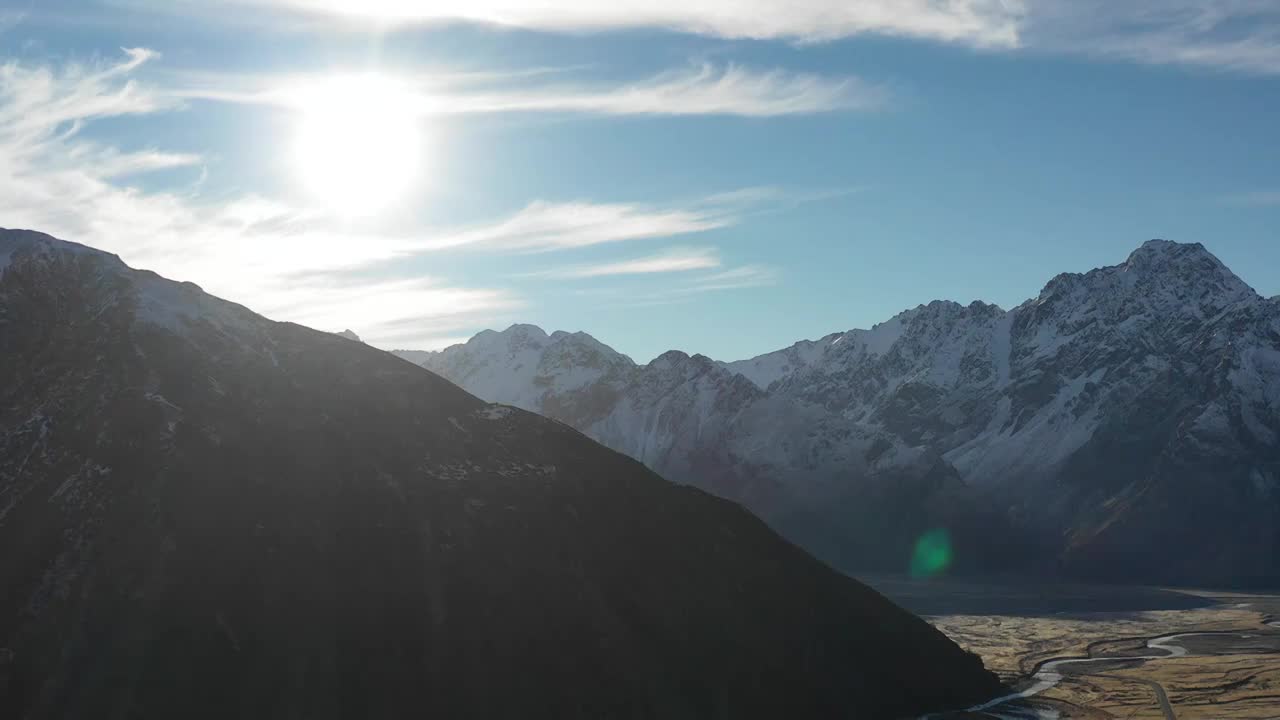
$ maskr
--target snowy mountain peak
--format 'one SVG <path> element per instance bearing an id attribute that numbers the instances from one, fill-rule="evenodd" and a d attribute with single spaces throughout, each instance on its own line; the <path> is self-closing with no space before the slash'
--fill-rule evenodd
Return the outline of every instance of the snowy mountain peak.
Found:
<path id="1" fill-rule="evenodd" d="M 1216 260 L 1200 242 L 1184 243 L 1159 238 L 1146 241 L 1130 254 L 1127 263 L 1148 262 L 1155 260 L 1201 256 L 1206 256 Z"/>
<path id="2" fill-rule="evenodd" d="M 1234 273 L 1200 243 L 1181 243 L 1159 239 L 1148 241 L 1130 255 L 1123 267 L 1126 271 L 1159 274 L 1182 280 L 1211 279 L 1224 281 L 1232 285 L 1245 285 Z M 1195 278 L 1198 273 L 1202 278 Z"/>
<path id="3" fill-rule="evenodd" d="M 1005 313 L 999 306 L 978 300 L 974 300 L 968 305 L 948 300 L 934 300 L 927 304 L 919 306 L 913 310 L 901 313 L 894 318 L 906 324 L 949 322 L 962 318 L 971 319 L 981 319 L 995 317 Z M 879 328 L 883 323 L 874 327 Z"/>
<path id="4" fill-rule="evenodd" d="M 464 343 L 433 352 L 396 350 L 396 355 L 434 371 L 470 389 L 483 388 L 486 399 L 527 409 L 539 409 L 544 398 L 617 381 L 636 368 L 631 359 L 583 332 L 555 331 L 549 335 L 539 326 L 517 323 L 503 331 L 485 330 Z"/>
<path id="5" fill-rule="evenodd" d="M 486 330 L 479 333 L 465 344 L 477 348 L 487 348 L 493 351 L 501 350 L 514 352 L 526 347 L 535 348 L 542 348 L 551 340 L 546 332 L 538 326 L 529 324 L 515 324 L 502 331 Z"/>
<path id="6" fill-rule="evenodd" d="M 0 228 L 0 271 L 4 270 L 20 255 L 37 255 L 48 256 L 55 251 L 63 251 L 78 254 L 90 254 L 108 258 L 115 263 L 123 266 L 123 262 L 115 255 L 79 244 L 58 239 L 44 233 L 30 230 Z"/>
<path id="7" fill-rule="evenodd" d="M 546 340 L 550 339 L 547 333 L 539 326 L 530 324 L 513 324 L 501 333 L 512 337 L 529 338 L 542 340 Z"/>
<path id="8" fill-rule="evenodd" d="M 649 363 L 648 367 L 652 369 L 667 369 L 681 366 L 687 363 L 691 360 L 691 356 L 679 350 L 668 350 L 660 355 Z"/>
<path id="9" fill-rule="evenodd" d="M 395 350 L 395 354 L 410 358 L 413 362 L 430 366 L 437 361 L 423 358 L 461 357 L 462 353 L 469 356 L 468 362 L 473 363 L 489 362 L 501 356 L 512 358 L 523 353 L 535 353 L 540 361 L 546 362 L 542 355 L 549 353 L 560 356 L 571 352 L 576 360 L 582 360 L 584 356 L 601 356 L 611 363 L 616 362 L 626 365 L 635 365 L 632 360 L 585 332 L 557 330 L 549 334 L 540 327 L 532 324 L 515 324 L 502 331 L 488 330 L 481 331 L 465 343 L 433 352 L 405 350 Z"/>
<path id="10" fill-rule="evenodd" d="M 194 337 L 210 327 L 233 331 L 242 340 L 261 349 L 262 327 L 269 322 L 241 306 L 206 294 L 194 283 L 168 280 L 150 271 L 131 268 L 116 255 L 80 244 L 61 240 L 37 231 L 0 229 L 0 274 L 7 278 L 15 272 L 22 273 L 16 280 L 17 285 L 36 286 L 50 282 L 50 277 L 78 273 L 84 283 L 110 282 L 119 284 L 121 291 L 112 297 L 113 305 L 128 306 L 128 315 L 134 324 L 161 326 Z"/>
<path id="11" fill-rule="evenodd" d="M 998 305 L 979 300 L 974 300 L 967 306 L 967 310 L 972 313 L 980 313 L 994 316 L 1003 314 L 1006 311 Z"/>
<path id="12" fill-rule="evenodd" d="M 1063 312 L 1062 319 L 1081 319 L 1098 312 L 1113 322 L 1140 315 L 1150 321 L 1171 317 L 1198 320 L 1208 319 L 1233 308 L 1258 302 L 1259 296 L 1200 243 L 1180 243 L 1164 240 L 1150 240 L 1134 251 L 1123 264 L 1095 269 L 1086 273 L 1063 273 L 1052 279 L 1036 299 L 1027 304 L 1036 308 L 1037 317 L 1044 320 Z"/>
<path id="13" fill-rule="evenodd" d="M 594 351 L 607 356 L 623 360 L 628 364 L 634 364 L 630 357 L 618 352 L 611 347 L 603 343 L 588 333 L 580 331 L 571 332 L 560 330 L 551 333 L 550 341 L 554 344 L 578 347 Z"/>

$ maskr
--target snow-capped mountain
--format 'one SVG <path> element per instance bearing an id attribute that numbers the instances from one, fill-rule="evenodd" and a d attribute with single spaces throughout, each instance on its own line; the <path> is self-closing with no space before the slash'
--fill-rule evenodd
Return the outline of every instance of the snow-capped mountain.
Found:
<path id="1" fill-rule="evenodd" d="M 905 312 L 868 330 L 849 330 L 744 361 L 703 364 L 700 373 L 670 376 L 676 352 L 641 367 L 619 359 L 613 378 L 594 392 L 593 414 L 564 411 L 583 404 L 581 385 L 561 388 L 555 378 L 576 376 L 572 355 L 531 352 L 516 371 L 508 354 L 470 343 L 426 357 L 425 364 L 477 394 L 554 416 L 680 480 L 695 457 L 707 468 L 742 467 L 744 460 L 766 458 L 750 481 L 765 494 L 727 485 L 707 487 L 770 516 L 770 503 L 817 506 L 876 473 L 912 478 L 949 476 L 960 495 L 1015 524 L 1053 554 L 1043 564 L 1091 575 L 1203 582 L 1244 581 L 1280 576 L 1280 302 L 1260 297 L 1200 244 L 1148 241 L 1120 265 L 1054 277 L 1038 296 L 1008 311 L 990 304 L 937 301 Z M 456 372 L 463 367 L 485 367 L 484 374 Z"/>
<path id="2" fill-rule="evenodd" d="M 671 351 L 642 366 L 584 333 L 546 332 L 532 325 L 515 325 L 502 332 L 484 331 L 465 344 L 411 358 L 489 401 L 515 405 L 565 422 L 607 446 L 640 460 L 666 477 L 742 503 L 827 561 L 848 569 L 903 570 L 908 566 L 914 539 L 939 523 L 952 526 L 965 563 L 991 565 L 990 522 L 980 532 L 956 512 L 971 505 L 971 494 L 954 470 L 929 448 L 908 445 L 889 433 L 866 427 L 817 406 L 763 390 L 744 377 L 703 356 Z"/>
<path id="3" fill-rule="evenodd" d="M 996 676 L 929 624 L 805 555 L 738 506 L 670 482 L 560 423 L 475 398 L 430 372 L 356 341 L 265 318 L 182 283 L 130 268 L 114 256 L 33 232 L 0 230 L 0 669 L 0 718 L 128 717 L 132 718 L 699 717 L 717 713 L 736 718 L 902 717 L 977 703 L 1002 691 Z"/>
<path id="4" fill-rule="evenodd" d="M 1023 521 L 1063 534 L 1063 562 L 1100 575 L 1142 572 L 1158 579 L 1216 581 L 1269 576 L 1279 569 L 1277 510 L 1280 457 L 1280 317 L 1276 302 L 1261 298 L 1200 245 L 1151 240 L 1120 265 L 1055 277 L 1036 298 L 1006 312 L 992 306 L 933 303 L 893 319 L 903 330 L 889 348 L 874 346 L 856 330 L 826 344 L 821 359 L 772 379 L 772 392 L 813 405 L 941 453 L 970 485 L 1011 501 Z"/>

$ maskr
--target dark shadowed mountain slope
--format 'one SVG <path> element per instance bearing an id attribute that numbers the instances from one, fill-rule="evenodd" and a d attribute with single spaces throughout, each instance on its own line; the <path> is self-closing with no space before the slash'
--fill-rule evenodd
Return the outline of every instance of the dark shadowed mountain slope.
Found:
<path id="1" fill-rule="evenodd" d="M 272 322 L 181 283 L 127 268 L 116 257 L 28 232 L 0 230 L 0 649 L 0 717 L 255 718 L 779 718 L 889 717 L 967 704 L 999 690 L 992 674 L 929 625 L 786 543 L 741 508 L 692 488 L 677 486 L 561 424 L 512 408 L 488 405 L 420 367 L 335 335 Z"/>

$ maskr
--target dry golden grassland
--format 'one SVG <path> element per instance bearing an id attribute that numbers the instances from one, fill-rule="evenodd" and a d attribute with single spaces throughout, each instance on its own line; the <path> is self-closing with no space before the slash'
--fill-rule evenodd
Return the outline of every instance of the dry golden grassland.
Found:
<path id="1" fill-rule="evenodd" d="M 1027 701 L 1022 707 L 1037 707 L 1063 718 L 1123 718 L 1165 720 L 1167 716 L 1159 701 L 1159 691 L 1166 693 L 1171 711 L 1178 720 L 1280 719 L 1280 629 L 1265 623 L 1280 614 L 1280 595 L 1139 589 L 1131 598 L 1114 588 L 1100 588 L 1095 599 L 1087 587 L 1028 589 L 996 585 L 986 591 L 976 583 L 936 584 L 929 587 L 893 580 L 873 583 L 904 605 L 916 610 L 965 648 L 981 656 L 987 665 L 1015 688 L 1027 687 L 1041 662 L 1068 657 L 1116 658 L 1116 662 L 1071 667 L 1056 686 Z M 1176 633 L 1223 633 L 1178 640 L 1189 655 L 1148 661 L 1124 660 L 1124 656 L 1161 654 L 1146 647 L 1149 639 Z M 958 714 L 953 717 L 1002 717 L 998 708 L 987 714 Z M 949 605 L 965 610 L 954 614 L 938 613 Z M 1143 604 L 1164 609 L 1136 609 Z"/>

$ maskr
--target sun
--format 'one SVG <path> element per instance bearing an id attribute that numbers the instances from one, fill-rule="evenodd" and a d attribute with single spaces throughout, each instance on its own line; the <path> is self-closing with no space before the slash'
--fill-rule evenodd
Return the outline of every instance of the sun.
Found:
<path id="1" fill-rule="evenodd" d="M 420 127 L 413 94 L 397 82 L 380 75 L 340 76 L 302 89 L 297 94 L 301 114 L 294 141 L 296 169 L 302 183 L 324 208 L 346 217 L 362 217 L 376 214 L 404 196 L 418 175 L 421 156 Z"/>

